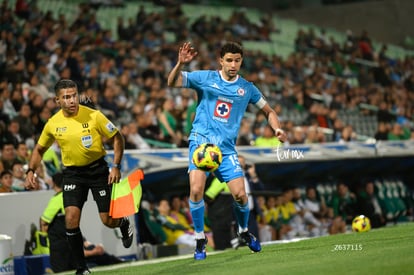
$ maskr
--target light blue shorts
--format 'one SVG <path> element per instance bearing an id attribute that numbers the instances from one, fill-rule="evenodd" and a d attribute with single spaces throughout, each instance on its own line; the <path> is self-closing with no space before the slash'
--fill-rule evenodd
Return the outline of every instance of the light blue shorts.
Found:
<path id="1" fill-rule="evenodd" d="M 216 176 L 221 182 L 228 182 L 234 179 L 245 176 L 239 162 L 237 152 L 232 153 L 234 154 L 229 154 L 223 155 L 222 163 L 217 170 L 212 173 Z M 189 166 L 188 171 L 199 169 L 195 165 L 192 160 L 192 156 L 195 150 L 198 146 L 200 145 L 191 139 L 189 142 Z M 207 176 L 211 173 L 206 172 Z"/>

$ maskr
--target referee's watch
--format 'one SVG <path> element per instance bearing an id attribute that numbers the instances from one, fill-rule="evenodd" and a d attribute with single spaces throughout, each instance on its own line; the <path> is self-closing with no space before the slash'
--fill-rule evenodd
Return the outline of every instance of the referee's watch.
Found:
<path id="1" fill-rule="evenodd" d="M 112 168 L 116 168 L 120 170 L 121 170 L 121 164 L 119 164 L 113 163 L 112 166 Z"/>

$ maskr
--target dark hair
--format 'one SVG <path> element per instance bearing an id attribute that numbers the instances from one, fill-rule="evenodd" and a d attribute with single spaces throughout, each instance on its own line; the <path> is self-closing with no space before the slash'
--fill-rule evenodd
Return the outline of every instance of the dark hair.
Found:
<path id="1" fill-rule="evenodd" d="M 56 96 L 57 95 L 61 89 L 74 88 L 78 89 L 76 82 L 72 81 L 74 80 L 66 79 L 61 79 L 56 83 L 54 88 Z"/>
<path id="2" fill-rule="evenodd" d="M 226 53 L 239 53 L 243 58 L 243 49 L 241 45 L 239 43 L 235 42 L 227 42 L 226 44 L 222 46 L 220 53 L 220 57 L 223 58 Z"/>
<path id="3" fill-rule="evenodd" d="M 2 178 L 6 175 L 8 174 L 8 175 L 12 176 L 12 172 L 9 170 L 5 170 L 0 173 L 0 178 Z"/>
<path id="4" fill-rule="evenodd" d="M 8 145 L 12 145 L 16 150 L 16 145 L 12 140 L 6 139 L 6 140 L 0 143 L 0 149 L 2 150 Z"/>

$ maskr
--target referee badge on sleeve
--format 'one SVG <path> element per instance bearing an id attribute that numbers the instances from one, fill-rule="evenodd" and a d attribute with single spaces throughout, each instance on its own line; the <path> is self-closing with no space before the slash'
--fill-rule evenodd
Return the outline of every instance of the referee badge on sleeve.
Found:
<path id="1" fill-rule="evenodd" d="M 112 122 L 108 122 L 106 125 L 107 130 L 111 133 L 115 131 L 117 129 L 113 124 Z"/>

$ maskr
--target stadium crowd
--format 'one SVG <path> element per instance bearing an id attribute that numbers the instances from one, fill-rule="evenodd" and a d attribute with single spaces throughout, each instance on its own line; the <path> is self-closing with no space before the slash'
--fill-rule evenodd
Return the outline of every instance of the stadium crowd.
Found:
<path id="1" fill-rule="evenodd" d="M 216 67 L 217 51 L 225 40 L 235 40 L 242 43 L 246 40 L 268 41 L 270 32 L 282 31 L 272 24 L 271 14 L 264 14 L 260 25 L 250 22 L 244 11 L 235 11 L 229 20 L 202 16 L 189 25 L 180 6 L 171 0 L 163 12 L 150 12 L 139 6 L 135 19 L 118 18 L 117 39 L 97 21 L 95 8 L 86 4 L 79 4 L 79 11 L 73 23 L 68 21 L 65 14 L 54 16 L 51 11 L 43 12 L 34 4 L 21 11 L 4 0 L 0 8 L 0 143 L 1 147 L 0 176 L 1 192 L 24 191 L 24 168 L 30 153 L 46 121 L 58 109 L 54 100 L 54 85 L 59 78 L 70 78 L 77 82 L 81 90 L 80 100 L 82 104 L 98 108 L 119 126 L 126 141 L 126 149 L 186 147 L 196 102 L 195 93 L 189 90 L 168 89 L 166 84 L 167 74 L 175 63 L 178 44 L 190 40 L 199 52 L 197 60 L 188 65 L 195 69 L 205 69 Z M 342 43 L 326 36 L 323 30 L 318 31 L 310 29 L 298 32 L 295 42 L 295 52 L 285 59 L 276 55 L 268 56 L 258 51 L 246 51 L 242 71 L 245 78 L 255 83 L 264 94 L 281 118 L 291 144 L 331 142 L 350 142 L 358 138 L 353 125 L 344 123 L 339 116 L 339 112 L 354 112 L 359 116 L 376 115 L 378 126 L 374 138 L 378 140 L 405 140 L 414 138 L 414 58 L 394 59 L 387 56 L 387 45 L 375 50 L 367 31 L 361 30 L 360 36 L 348 31 L 346 40 Z M 370 188 L 357 194 L 350 193 L 345 183 L 337 183 L 338 192 L 329 202 L 317 200 L 316 189 L 308 188 L 305 194 L 296 189 L 290 189 L 277 196 L 257 197 L 262 212 L 258 217 L 261 240 L 289 239 L 298 236 L 315 236 L 344 232 L 354 214 L 355 207 L 367 208 L 375 227 L 384 225 L 388 219 L 371 197 Z M 263 115 L 252 107 L 243 121 L 237 145 L 274 146 Z M 41 189 L 50 189 L 52 175 L 61 169 L 58 153 L 53 147 L 45 155 L 43 165 L 36 171 Z M 165 41 L 165 31 L 175 33 L 176 40 L 173 44 Z M 289 119 L 291 113 L 298 114 L 304 119 L 298 123 Z M 412 204 L 407 203 L 404 215 L 412 215 Z M 166 240 L 165 236 L 155 236 L 156 240 Z M 182 231 L 187 233 L 190 220 Z M 167 217 L 171 224 L 175 217 Z"/>

